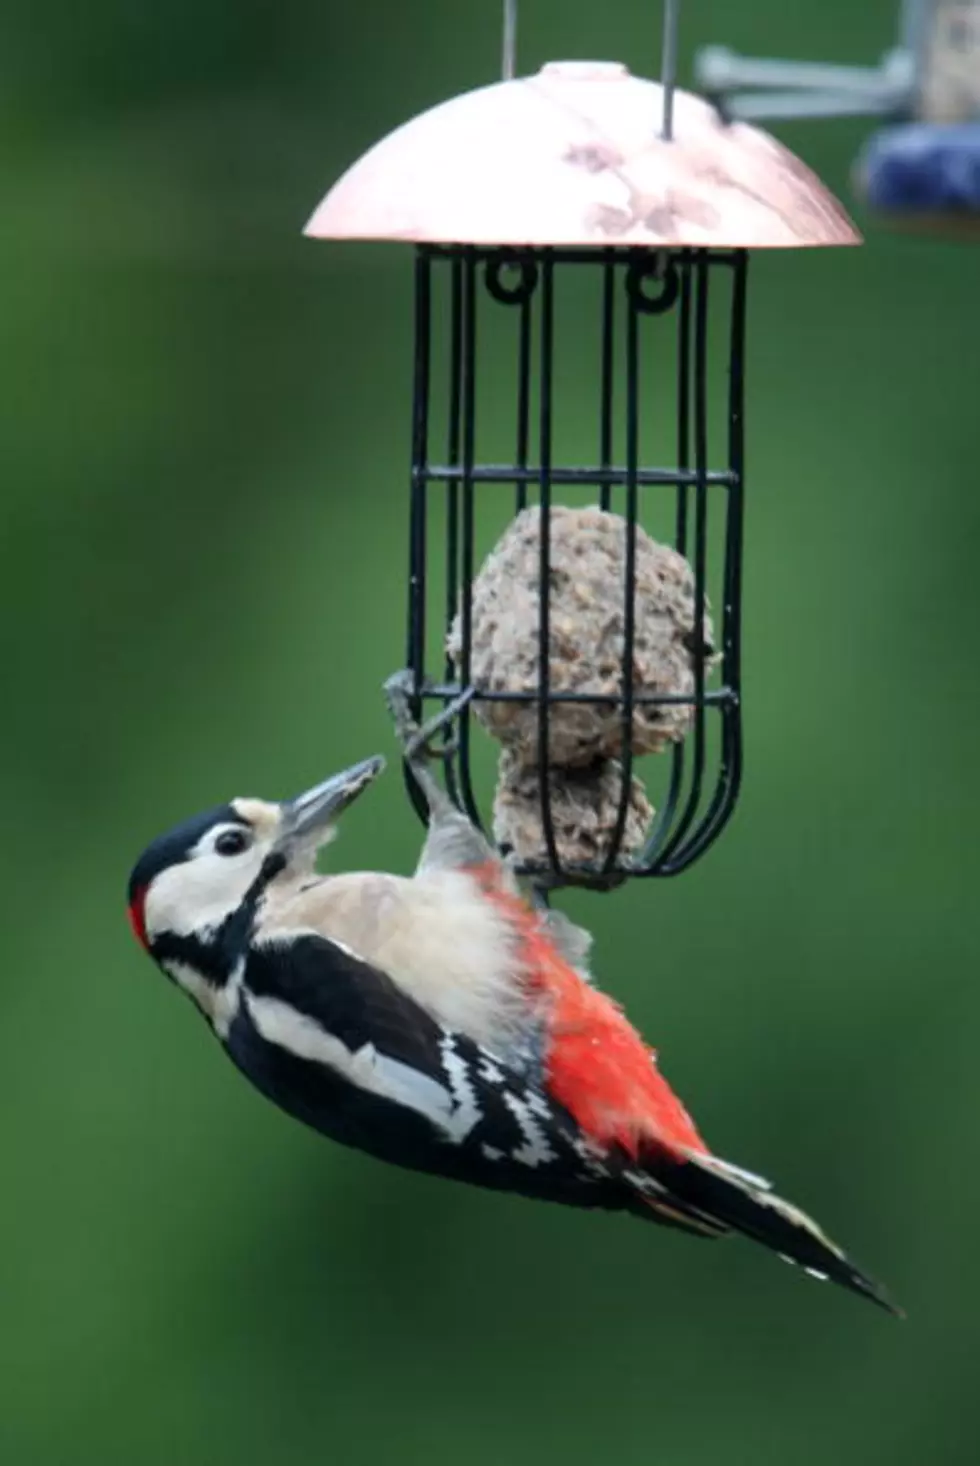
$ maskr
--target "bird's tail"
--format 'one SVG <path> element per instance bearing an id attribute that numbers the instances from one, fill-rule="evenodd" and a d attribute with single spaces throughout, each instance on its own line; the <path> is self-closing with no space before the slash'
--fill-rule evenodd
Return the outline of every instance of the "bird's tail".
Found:
<path id="1" fill-rule="evenodd" d="M 650 1193 L 646 1187 L 638 1187 L 653 1212 L 675 1206 L 679 1220 L 686 1218 L 692 1230 L 715 1234 L 728 1230 L 738 1232 L 776 1251 L 786 1261 L 798 1264 L 813 1276 L 833 1281 L 868 1298 L 897 1316 L 905 1316 L 880 1285 L 863 1273 L 808 1215 L 775 1194 L 766 1180 L 711 1155 L 689 1152 L 686 1159 L 659 1157 L 651 1171 L 657 1191 Z"/>

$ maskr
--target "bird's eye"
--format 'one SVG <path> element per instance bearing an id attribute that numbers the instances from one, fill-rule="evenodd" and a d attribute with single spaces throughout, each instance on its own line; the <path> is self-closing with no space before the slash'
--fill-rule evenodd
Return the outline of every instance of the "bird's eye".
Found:
<path id="1" fill-rule="evenodd" d="M 214 845 L 215 851 L 224 856 L 233 856 L 241 853 L 248 848 L 251 842 L 251 836 L 243 829 L 231 829 L 223 832 L 216 838 Z"/>

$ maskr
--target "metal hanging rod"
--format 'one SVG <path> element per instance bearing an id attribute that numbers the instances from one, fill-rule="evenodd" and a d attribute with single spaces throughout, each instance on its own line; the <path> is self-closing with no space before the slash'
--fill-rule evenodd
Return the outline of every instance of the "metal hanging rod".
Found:
<path id="1" fill-rule="evenodd" d="M 503 81 L 514 80 L 516 69 L 517 22 L 518 18 L 518 0 L 503 0 L 502 72 Z"/>
<path id="2" fill-rule="evenodd" d="M 663 104 L 661 124 L 661 134 L 664 140 L 671 141 L 673 136 L 673 115 L 677 68 L 677 54 L 680 0 L 664 0 L 662 42 L 661 76 L 663 89 Z M 503 0 L 502 19 L 501 75 L 504 81 L 513 80 L 516 74 L 517 31 L 518 21 L 518 0 Z"/>
<path id="3" fill-rule="evenodd" d="M 677 68 L 677 56 L 679 13 L 680 0 L 664 0 L 661 71 L 661 76 L 663 91 L 662 136 L 665 141 L 671 141 L 673 137 L 673 113 Z"/>

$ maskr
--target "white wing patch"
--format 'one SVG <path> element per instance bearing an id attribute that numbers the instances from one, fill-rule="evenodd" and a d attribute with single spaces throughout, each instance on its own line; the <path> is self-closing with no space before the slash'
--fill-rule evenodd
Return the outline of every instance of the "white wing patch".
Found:
<path id="1" fill-rule="evenodd" d="M 549 1142 L 545 1133 L 534 1114 L 534 1107 L 530 1101 L 533 1097 L 525 1100 L 510 1092 L 504 1092 L 502 1097 L 504 1102 L 516 1120 L 524 1138 L 524 1144 L 513 1149 L 512 1154 L 514 1159 L 533 1168 L 557 1159 L 556 1153 Z"/>
<path id="2" fill-rule="evenodd" d="M 526 1104 L 530 1112 L 547 1121 L 551 1120 L 551 1111 L 548 1104 L 542 1095 L 532 1090 L 528 1090 L 526 1094 Z"/>
<path id="3" fill-rule="evenodd" d="M 368 1043 L 352 1053 L 346 1073 L 347 1077 L 362 1088 L 390 1099 L 407 1108 L 423 1115 L 448 1131 L 453 1118 L 451 1097 L 438 1081 L 409 1065 L 379 1052 L 373 1044 Z"/>
<path id="4" fill-rule="evenodd" d="M 245 996 L 246 1008 L 256 1028 L 263 1038 L 300 1058 L 322 1063 L 345 1075 L 349 1073 L 355 1056 L 342 1041 L 330 1034 L 317 1022 L 282 1000 L 270 997 L 257 997 L 246 989 Z"/>
<path id="5" fill-rule="evenodd" d="M 464 1127 L 458 1137 L 460 1141 L 479 1123 L 482 1117 L 476 1094 L 469 1077 L 465 1062 L 456 1051 L 452 1034 L 446 1034 L 440 1042 L 440 1052 L 456 1109 L 455 1124 Z"/>
<path id="6" fill-rule="evenodd" d="M 254 996 L 245 989 L 247 1009 L 261 1037 L 300 1058 L 323 1064 L 360 1088 L 420 1114 L 452 1141 L 460 1144 L 482 1118 L 475 1094 L 470 1086 L 463 1061 L 454 1052 L 450 1035 L 443 1040 L 442 1054 L 450 1087 L 402 1062 L 381 1053 L 370 1042 L 353 1051 L 314 1020 L 278 998 Z"/>

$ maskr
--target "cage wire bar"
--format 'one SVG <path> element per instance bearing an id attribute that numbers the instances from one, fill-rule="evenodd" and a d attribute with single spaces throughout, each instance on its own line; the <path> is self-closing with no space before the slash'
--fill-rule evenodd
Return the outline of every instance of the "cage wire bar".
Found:
<path id="1" fill-rule="evenodd" d="M 415 715 L 428 716 L 428 702 L 448 703 L 468 692 L 446 752 L 446 782 L 451 797 L 480 828 L 485 828 L 474 786 L 471 749 L 473 703 L 527 701 L 537 705 L 542 825 L 548 860 L 519 864 L 517 870 L 546 890 L 569 885 L 608 890 L 631 876 L 666 876 L 680 873 L 708 849 L 734 811 L 742 769 L 740 638 L 743 489 L 743 373 L 747 253 L 739 248 L 526 248 L 425 244 L 417 247 L 415 269 L 415 340 L 407 664 L 411 672 Z M 590 866 L 564 864 L 557 847 L 547 767 L 549 720 L 556 704 L 575 701 L 610 707 L 610 697 L 553 689 L 550 613 L 550 517 L 554 491 L 564 486 L 594 488 L 599 508 L 612 509 L 614 490 L 622 491 L 626 524 L 620 711 L 622 782 L 615 825 L 604 855 Z M 536 494 L 541 520 L 536 691 L 492 690 L 471 683 L 477 502 L 512 485 L 516 513 Z M 694 569 L 693 691 L 688 694 L 645 695 L 634 690 L 636 533 L 643 496 L 674 493 L 673 543 Z M 574 266 L 597 273 L 601 321 L 598 349 L 599 415 L 596 461 L 585 465 L 553 461 L 554 286 L 556 273 Z M 483 297 L 517 313 L 515 451 L 510 463 L 478 462 L 475 458 L 477 325 Z M 667 791 L 640 855 L 622 854 L 634 760 L 629 736 L 636 706 L 672 704 L 690 705 L 693 721 L 685 740 L 672 744 Z M 660 364 L 677 382 L 674 464 L 641 463 L 639 426 L 648 389 L 641 380 L 640 351 L 645 326 L 672 313 L 676 327 L 676 360 Z M 729 276 L 727 338 L 726 462 L 722 468 L 708 465 L 709 417 L 708 328 L 720 273 Z M 435 458 L 431 435 L 433 333 L 439 294 L 448 302 L 448 417 L 445 459 Z M 708 688 L 703 633 L 709 532 L 719 521 L 723 558 L 720 581 L 719 685 Z M 429 605 L 430 511 L 434 494 L 445 496 L 445 603 Z M 462 637 L 457 676 L 447 654 L 434 676 L 426 655 L 427 620 L 437 613 L 445 636 L 458 612 Z M 708 761 L 707 717 L 720 720 L 717 755 Z M 425 800 L 407 768 L 408 791 L 421 818 L 426 819 Z M 618 424 L 625 434 L 623 462 L 613 461 Z M 617 353 L 617 306 L 625 314 L 620 357 Z M 613 409 L 619 371 L 622 375 L 622 408 Z"/>

